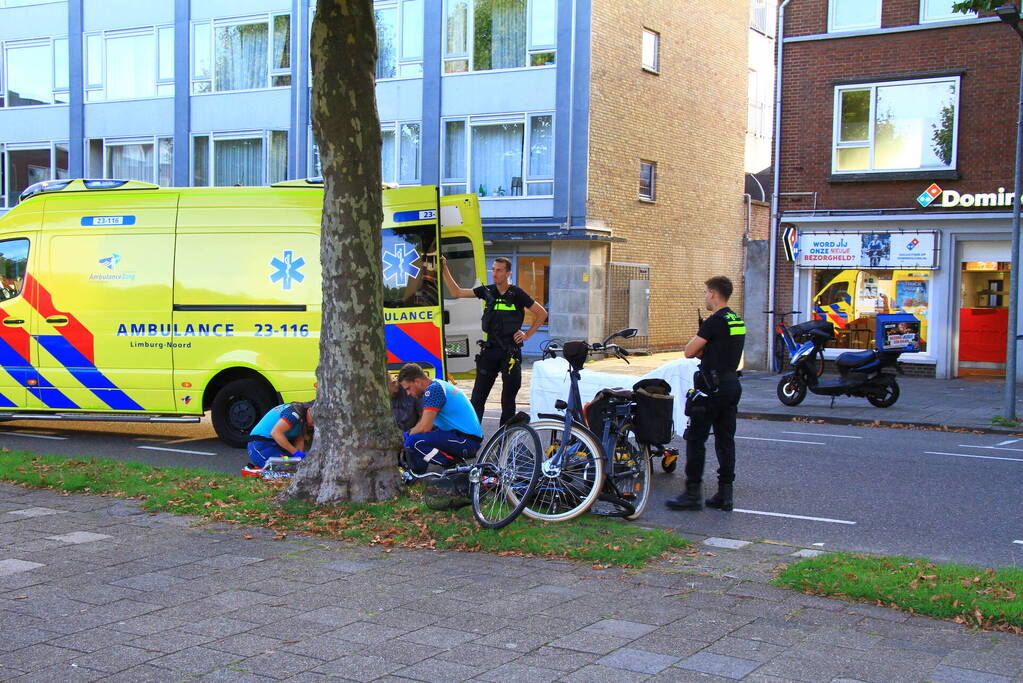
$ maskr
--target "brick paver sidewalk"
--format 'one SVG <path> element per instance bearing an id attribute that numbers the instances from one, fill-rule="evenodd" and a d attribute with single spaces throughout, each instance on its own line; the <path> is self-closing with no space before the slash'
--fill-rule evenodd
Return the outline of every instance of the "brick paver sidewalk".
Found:
<path id="1" fill-rule="evenodd" d="M 882 608 L 796 594 L 765 585 L 773 570 L 799 548 L 703 538 L 695 551 L 638 574 L 571 563 L 480 554 L 358 547 L 306 538 L 274 541 L 270 532 L 225 526 L 192 528 L 193 518 L 145 514 L 135 503 L 0 486 L 0 681 L 245 681 L 346 679 L 350 680 L 493 681 L 677 681 L 702 680 L 1023 681 L 1023 638 L 997 633 L 971 633 L 961 627 Z"/>

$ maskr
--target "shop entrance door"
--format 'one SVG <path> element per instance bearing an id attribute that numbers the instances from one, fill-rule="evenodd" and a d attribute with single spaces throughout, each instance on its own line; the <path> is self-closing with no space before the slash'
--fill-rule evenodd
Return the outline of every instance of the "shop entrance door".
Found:
<path id="1" fill-rule="evenodd" d="M 1010 243 L 1001 241 L 961 242 L 959 254 L 959 303 L 957 333 L 958 345 L 956 376 L 1004 376 L 1008 320 L 1008 293 L 1010 278 Z"/>

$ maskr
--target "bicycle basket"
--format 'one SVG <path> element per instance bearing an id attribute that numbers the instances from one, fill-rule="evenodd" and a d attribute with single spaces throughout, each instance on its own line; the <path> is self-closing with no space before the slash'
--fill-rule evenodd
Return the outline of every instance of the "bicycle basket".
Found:
<path id="1" fill-rule="evenodd" d="M 430 509 L 439 511 L 460 509 L 471 504 L 471 493 L 468 472 L 449 474 L 437 479 L 430 479 L 423 488 L 423 500 Z"/>
<path id="2" fill-rule="evenodd" d="M 810 340 L 814 334 L 826 338 L 830 340 L 835 338 L 834 327 L 832 322 L 824 320 L 812 320 L 794 325 L 788 328 L 790 334 L 795 342 L 799 343 L 803 343 Z"/>
<path id="3" fill-rule="evenodd" d="M 670 385 L 663 379 L 652 378 L 639 381 L 633 386 L 635 406 L 633 428 L 637 441 L 649 444 L 666 444 L 671 441 L 673 434 L 673 399 Z"/>
<path id="4" fill-rule="evenodd" d="M 569 362 L 573 369 L 578 370 L 582 369 L 588 356 L 589 350 L 589 344 L 584 341 L 570 341 L 563 344 L 563 356 Z"/>
<path id="5" fill-rule="evenodd" d="M 615 413 L 615 405 L 632 400 L 631 391 L 628 396 L 623 395 L 623 389 L 601 389 L 590 402 L 585 405 L 583 410 L 586 423 L 590 430 L 599 437 L 603 434 L 603 429 L 605 422 L 613 418 Z"/>

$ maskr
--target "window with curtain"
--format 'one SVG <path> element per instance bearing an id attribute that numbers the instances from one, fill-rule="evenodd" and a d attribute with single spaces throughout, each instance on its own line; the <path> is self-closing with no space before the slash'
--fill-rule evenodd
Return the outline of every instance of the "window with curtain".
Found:
<path id="1" fill-rule="evenodd" d="M 444 72 L 448 73 L 554 65 L 556 56 L 557 0 L 446 0 L 445 7 Z"/>
<path id="2" fill-rule="evenodd" d="M 158 138 L 158 174 L 157 183 L 164 187 L 173 186 L 173 138 Z"/>
<path id="3" fill-rule="evenodd" d="M 400 132 L 399 169 L 399 184 L 418 184 L 420 176 L 420 125 L 416 123 L 401 124 Z"/>
<path id="4" fill-rule="evenodd" d="M 829 0 L 828 31 L 833 32 L 879 28 L 881 24 L 881 0 Z"/>
<path id="5" fill-rule="evenodd" d="M 291 86 L 291 19 L 289 14 L 273 14 L 229 23 L 199 22 L 192 25 L 192 94 Z"/>
<path id="6" fill-rule="evenodd" d="M 386 129 L 382 131 L 382 147 L 381 151 L 382 159 L 382 166 L 381 170 L 382 182 L 394 184 L 397 182 L 396 169 L 396 156 L 395 133 L 394 129 Z"/>
<path id="7" fill-rule="evenodd" d="M 473 124 L 472 129 L 471 152 L 471 186 L 483 197 L 491 196 L 500 197 L 511 195 L 513 180 L 521 184 L 523 153 L 523 137 L 524 125 L 520 123 L 497 123 L 495 124 Z"/>
<path id="8" fill-rule="evenodd" d="M 464 194 L 466 190 L 466 179 L 465 175 L 466 163 L 466 124 L 464 120 L 444 121 L 443 134 L 443 161 L 442 194 Z"/>
<path id="9" fill-rule="evenodd" d="M 263 138 L 220 139 L 214 138 L 213 145 L 213 186 L 259 186 L 263 184 Z"/>
<path id="10" fill-rule="evenodd" d="M 154 145 L 150 143 L 138 143 L 134 144 L 107 144 L 106 149 L 106 160 L 105 177 L 110 178 L 153 182 L 154 174 Z"/>
<path id="11" fill-rule="evenodd" d="M 268 28 L 265 22 L 260 23 L 220 26 L 215 28 L 214 87 L 216 91 L 241 90 L 263 88 L 267 86 L 268 72 L 267 68 Z"/>
<path id="12" fill-rule="evenodd" d="M 209 136 L 202 135 L 193 137 L 193 153 L 192 157 L 193 169 L 193 186 L 200 187 L 209 185 Z"/>
<path id="13" fill-rule="evenodd" d="M 268 163 L 268 175 L 267 182 L 270 184 L 282 181 L 287 179 L 288 171 L 288 131 L 270 131 Z"/>
<path id="14" fill-rule="evenodd" d="M 537 195 L 544 196 L 553 195 L 553 117 L 549 115 L 530 116 L 529 152 L 527 194 L 533 196 Z M 517 189 L 513 184 L 512 195 L 522 193 L 521 178 Z M 541 179 L 547 182 L 536 182 Z"/>
<path id="15" fill-rule="evenodd" d="M 376 71 L 376 79 L 382 79 L 396 78 L 397 74 L 398 48 L 398 7 L 387 7 L 375 10 L 378 55 Z"/>
<path id="16" fill-rule="evenodd" d="M 833 173 L 955 168 L 959 78 L 949 78 L 841 86 L 836 88 Z"/>

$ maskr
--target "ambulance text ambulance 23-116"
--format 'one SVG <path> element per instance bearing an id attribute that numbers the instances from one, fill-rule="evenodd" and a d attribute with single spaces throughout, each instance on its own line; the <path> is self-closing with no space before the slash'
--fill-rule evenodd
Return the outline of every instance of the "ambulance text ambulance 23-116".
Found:
<path id="1" fill-rule="evenodd" d="M 220 438 L 233 445 L 242 446 L 253 423 L 277 402 L 313 399 L 321 316 L 320 225 L 323 196 L 322 182 L 290 181 L 269 187 L 169 188 L 134 181 L 58 180 L 35 184 L 22 193 L 22 202 L 0 220 L 0 418 L 91 419 L 139 421 L 197 421 L 206 409 Z M 477 300 L 446 299 L 438 269 L 437 244 L 459 282 L 480 282 L 485 271 L 478 203 L 474 195 L 438 197 L 436 186 L 385 189 L 382 262 L 388 364 L 393 368 L 414 360 L 436 375 L 471 370 L 482 304 Z"/>

